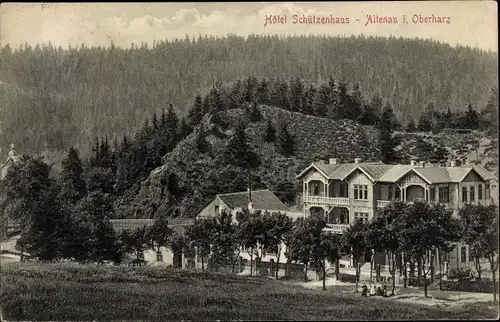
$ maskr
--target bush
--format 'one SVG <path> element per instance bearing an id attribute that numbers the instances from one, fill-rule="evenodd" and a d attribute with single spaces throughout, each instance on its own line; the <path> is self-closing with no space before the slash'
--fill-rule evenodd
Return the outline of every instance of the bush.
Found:
<path id="1" fill-rule="evenodd" d="M 449 270 L 448 277 L 449 280 L 453 280 L 464 281 L 473 278 L 472 269 L 470 268 L 453 268 Z"/>
<path id="2" fill-rule="evenodd" d="M 466 281 L 461 284 L 457 281 L 443 280 L 442 285 L 443 290 L 450 291 L 472 292 L 479 293 L 493 293 L 493 281 L 485 279 L 480 279 L 482 280 L 478 280 L 472 281 L 473 280 Z M 497 281 L 497 291 L 499 288 L 499 284 Z"/>

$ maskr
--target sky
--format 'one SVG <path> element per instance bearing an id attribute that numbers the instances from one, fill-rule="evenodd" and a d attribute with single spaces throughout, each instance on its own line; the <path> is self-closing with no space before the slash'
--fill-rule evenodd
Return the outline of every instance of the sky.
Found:
<path id="1" fill-rule="evenodd" d="M 238 3 L 89 3 L 82 4 L 66 3 L 53 4 L 5 3 L 0 4 L 0 44 L 3 48 L 7 44 L 16 48 L 21 44 L 51 43 L 65 48 L 69 45 L 78 46 L 83 43 L 89 46 L 95 45 L 108 46 L 112 43 L 121 47 L 130 47 L 131 43 L 137 44 L 175 38 L 183 38 L 187 35 L 196 37 L 200 34 L 222 36 L 230 33 L 245 36 L 251 34 L 323 34 L 337 36 L 363 35 L 430 38 L 453 45 L 460 44 L 498 52 L 497 19 L 497 3 L 493 1 L 442 1 L 410 2 L 398 1 L 396 2 L 342 2 L 316 3 L 304 2 L 274 3 L 270 2 Z M 293 24 L 293 15 L 304 16 L 349 18 L 349 24 Z M 375 24 L 367 24 L 367 15 L 383 17 L 397 17 L 397 23 Z M 436 16 L 443 17 L 444 23 L 414 23 L 412 19 L 420 17 Z M 282 24 L 270 24 L 263 26 L 268 15 L 287 16 L 287 22 Z M 408 23 L 403 22 L 403 15 Z"/>

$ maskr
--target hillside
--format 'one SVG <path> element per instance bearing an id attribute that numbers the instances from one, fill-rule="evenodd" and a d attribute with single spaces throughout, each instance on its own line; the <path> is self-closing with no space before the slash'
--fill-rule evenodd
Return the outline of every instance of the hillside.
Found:
<path id="1" fill-rule="evenodd" d="M 278 108 L 263 105 L 259 107 L 264 119 L 255 123 L 250 123 L 244 110 L 238 109 L 220 112 L 217 118 L 225 121 L 222 127 L 214 122 L 213 117 L 206 115 L 199 127 L 185 139 L 177 144 L 177 148 L 163 157 L 163 165 L 152 171 L 147 179 L 116 201 L 116 208 L 119 216 L 128 217 L 149 217 L 177 208 L 182 216 L 193 216 L 214 194 L 234 191 L 244 191 L 248 186 L 248 172 L 253 174 L 252 184 L 253 188 L 266 187 L 276 192 L 283 201 L 293 205 L 298 192 L 303 191 L 296 179 L 296 175 L 313 161 L 317 162 L 335 156 L 342 162 L 352 162 L 357 156 L 365 161 L 378 161 L 380 157 L 378 146 L 378 131 L 370 126 L 363 126 L 351 121 L 339 121 L 289 112 Z M 445 133 L 438 135 L 415 133 L 400 133 L 401 143 L 399 147 L 403 162 L 409 162 L 411 157 L 426 161 L 428 151 L 417 144 L 416 138 L 421 137 L 428 146 L 443 142 L 448 151 L 449 160 L 468 158 L 475 151 L 476 141 L 486 142 L 490 147 L 487 160 L 493 159 L 498 149 L 491 149 L 492 140 L 488 141 L 485 133 L 471 132 L 467 134 L 456 134 Z M 249 123 L 246 129 L 247 137 L 255 152 L 260 156 L 262 165 L 251 171 L 223 163 L 220 156 L 236 124 L 241 120 Z M 276 127 L 283 122 L 287 122 L 289 131 L 295 137 L 296 151 L 295 156 L 287 157 L 281 155 L 273 144 L 263 142 L 262 136 L 265 131 L 267 120 L 271 120 Z M 200 153 L 195 142 L 201 126 L 211 149 L 211 153 Z M 170 185 L 169 181 L 175 181 L 177 195 L 173 196 L 166 187 Z"/>
<path id="2" fill-rule="evenodd" d="M 172 103 L 182 115 L 187 113 L 197 92 L 205 95 L 216 81 L 225 84 L 253 75 L 258 79 L 292 79 L 299 77 L 308 82 L 322 83 L 333 77 L 338 81 L 347 83 L 350 89 L 358 82 L 366 100 L 376 93 L 391 103 L 398 118 L 404 123 L 410 118 L 417 119 L 424 107 L 431 101 L 440 111 L 446 111 L 449 106 L 453 111 L 463 110 L 470 101 L 479 111 L 485 106 L 491 89 L 497 87 L 497 56 L 480 50 L 463 47 L 454 48 L 434 41 L 402 38 L 301 36 L 288 37 L 252 36 L 245 38 L 233 36 L 219 38 L 199 36 L 199 38 L 156 42 L 151 46 L 147 44 L 133 45 L 129 49 L 114 47 L 107 48 L 78 46 L 65 50 L 45 44 L 14 49 L 6 45 L 2 48 L 0 68 L 0 145 L 4 154 L 9 143 L 14 142 L 20 151 L 32 154 L 40 154 L 46 145 L 52 150 L 64 150 L 74 145 L 86 156 L 96 136 L 112 138 L 135 132 L 147 117 Z"/>

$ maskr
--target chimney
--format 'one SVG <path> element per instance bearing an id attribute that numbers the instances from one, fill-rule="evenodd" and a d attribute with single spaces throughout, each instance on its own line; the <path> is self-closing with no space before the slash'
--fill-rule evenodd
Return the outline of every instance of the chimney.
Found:
<path id="1" fill-rule="evenodd" d="M 329 160 L 329 164 L 337 164 L 337 159 L 335 158 L 330 158 Z"/>
<path id="2" fill-rule="evenodd" d="M 456 162 L 457 161 L 453 160 L 450 162 L 450 166 L 452 167 L 456 167 Z"/>
<path id="3" fill-rule="evenodd" d="M 416 160 L 411 160 L 410 163 L 411 166 L 415 166 L 416 164 Z"/>
<path id="4" fill-rule="evenodd" d="M 355 158 L 355 161 L 354 161 L 356 164 L 361 163 L 361 158 Z"/>
<path id="5" fill-rule="evenodd" d="M 426 167 L 425 166 L 425 161 L 420 161 L 419 163 L 422 168 Z"/>

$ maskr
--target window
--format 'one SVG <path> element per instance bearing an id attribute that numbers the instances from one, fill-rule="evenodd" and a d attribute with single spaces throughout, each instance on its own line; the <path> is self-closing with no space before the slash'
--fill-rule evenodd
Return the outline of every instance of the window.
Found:
<path id="1" fill-rule="evenodd" d="M 138 255 L 138 259 L 140 260 L 144 260 L 144 252 L 140 252 Z"/>
<path id="2" fill-rule="evenodd" d="M 159 262 L 163 261 L 163 257 L 161 251 L 159 251 L 156 255 L 156 260 Z"/>
<path id="3" fill-rule="evenodd" d="M 466 247 L 464 246 L 462 247 L 461 248 L 461 262 L 464 263 L 465 263 L 467 258 L 466 257 Z"/>
<path id="4" fill-rule="evenodd" d="M 483 198 L 483 186 L 480 184 L 478 187 L 478 200 L 482 200 Z"/>
<path id="5" fill-rule="evenodd" d="M 439 203 L 448 203 L 449 201 L 449 187 L 447 186 L 442 186 L 438 188 L 439 190 Z"/>
<path id="6" fill-rule="evenodd" d="M 490 186 L 491 185 L 487 184 L 485 186 L 485 199 L 490 199 Z"/>
<path id="7" fill-rule="evenodd" d="M 430 202 L 434 202 L 435 200 L 435 187 L 431 187 L 430 190 L 430 199 L 429 197 Z"/>
<path id="8" fill-rule="evenodd" d="M 215 205 L 214 209 L 215 213 L 215 214 L 219 214 L 219 205 Z"/>
<path id="9" fill-rule="evenodd" d="M 467 187 L 465 186 L 463 187 L 462 188 L 462 202 L 465 202 L 463 203 L 467 202 Z"/>
<path id="10" fill-rule="evenodd" d="M 393 200 L 394 192 L 394 187 L 392 186 L 388 186 L 388 200 Z"/>
<path id="11" fill-rule="evenodd" d="M 475 199 L 475 188 L 476 187 L 472 186 L 470 188 L 470 201 L 474 201 Z"/>
<path id="12" fill-rule="evenodd" d="M 396 187 L 395 190 L 395 200 L 401 200 L 401 191 L 399 187 Z"/>
<path id="13" fill-rule="evenodd" d="M 363 220 L 364 223 L 368 222 L 368 213 L 364 212 L 355 212 L 354 214 L 354 218 L 356 222 L 359 219 Z"/>
<path id="14" fill-rule="evenodd" d="M 362 199 L 363 200 L 367 200 L 368 198 L 368 186 L 366 185 L 354 185 L 354 199 L 358 199 L 358 200 Z"/>

